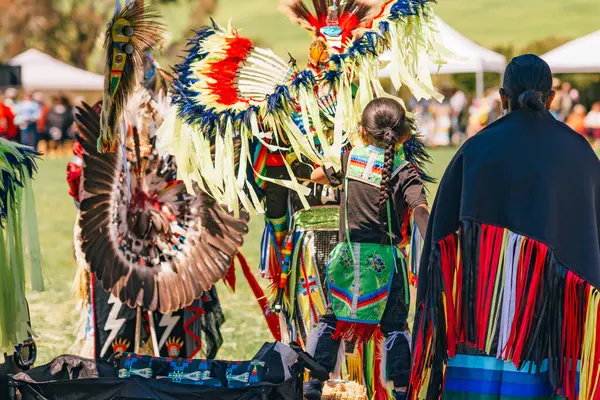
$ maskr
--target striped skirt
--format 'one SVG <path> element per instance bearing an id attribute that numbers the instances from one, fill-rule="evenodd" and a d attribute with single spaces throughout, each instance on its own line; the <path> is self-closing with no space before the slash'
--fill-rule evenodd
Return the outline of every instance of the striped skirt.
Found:
<path id="1" fill-rule="evenodd" d="M 449 360 L 446 372 L 446 379 L 444 387 L 443 400 L 539 400 L 562 399 L 562 396 L 554 394 L 549 380 L 547 363 L 542 364 L 540 374 L 536 373 L 536 368 L 526 364 L 520 371 L 512 363 L 503 361 L 494 357 L 482 356 L 458 355 Z"/>

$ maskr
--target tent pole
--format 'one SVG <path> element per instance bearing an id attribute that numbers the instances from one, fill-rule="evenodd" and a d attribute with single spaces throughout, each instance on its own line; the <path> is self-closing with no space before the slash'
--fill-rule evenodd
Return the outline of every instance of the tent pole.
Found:
<path id="1" fill-rule="evenodd" d="M 484 94 L 484 74 L 483 70 L 480 70 L 476 72 L 476 92 L 477 98 L 483 98 Z"/>

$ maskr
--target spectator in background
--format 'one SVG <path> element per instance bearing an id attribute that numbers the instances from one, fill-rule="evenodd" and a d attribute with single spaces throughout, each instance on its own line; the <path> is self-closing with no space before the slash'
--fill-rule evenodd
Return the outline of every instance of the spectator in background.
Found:
<path id="1" fill-rule="evenodd" d="M 488 120 L 486 125 L 488 125 L 494 122 L 499 119 L 503 116 L 503 111 L 502 106 L 501 99 L 494 98 L 492 101 L 492 105 L 490 111 L 488 115 Z"/>
<path id="2" fill-rule="evenodd" d="M 465 127 L 461 126 L 461 123 L 464 119 L 464 113 L 466 112 L 468 103 L 467 97 L 464 92 L 459 89 L 454 93 L 450 99 L 450 105 L 452 116 L 452 135 L 462 135 L 465 131 Z"/>
<path id="3" fill-rule="evenodd" d="M 595 102 L 592 106 L 590 111 L 586 117 L 584 122 L 586 127 L 588 131 L 588 134 L 593 144 L 596 151 L 600 151 L 600 102 Z"/>
<path id="4" fill-rule="evenodd" d="M 43 139 L 48 143 L 48 133 L 46 125 L 46 119 L 49 108 L 48 104 L 46 103 L 46 99 L 45 95 L 41 92 L 35 92 L 32 97 L 34 101 L 38 103 L 40 107 L 40 118 L 38 119 L 36 127 L 38 136 L 38 142 Z"/>
<path id="5" fill-rule="evenodd" d="M 561 86 L 561 90 L 559 93 L 560 106 L 559 119 L 560 121 L 565 122 L 571 113 L 574 103 L 574 102 L 571 96 L 572 85 L 568 82 L 563 82 Z"/>
<path id="6" fill-rule="evenodd" d="M 25 145 L 30 146 L 36 149 L 39 140 L 39 136 L 37 130 L 37 123 L 41 117 L 41 107 L 38 102 L 34 101 L 31 93 L 26 93 L 23 101 L 17 103 L 15 108 L 16 112 L 15 123 L 21 128 L 21 143 Z"/>
<path id="7" fill-rule="evenodd" d="M 435 126 L 431 143 L 432 146 L 447 146 L 451 144 L 452 123 L 451 118 L 451 109 L 448 101 L 445 101 L 441 104 L 436 105 L 432 112 L 435 120 Z"/>
<path id="8" fill-rule="evenodd" d="M 16 110 L 16 106 L 18 93 L 17 89 L 13 88 L 7 88 L 4 93 L 5 98 L 4 99 L 3 104 L 10 108 L 13 114 L 15 114 Z"/>
<path id="9" fill-rule="evenodd" d="M 559 93 L 557 91 L 557 95 L 554 98 L 550 106 L 549 111 L 554 118 L 558 120 L 560 120 L 561 101 Z"/>
<path id="10" fill-rule="evenodd" d="M 55 97 L 52 105 L 47 115 L 47 123 L 46 121 L 49 137 L 49 149 L 52 150 L 62 149 L 63 142 L 69 138 L 69 132 L 74 121 L 73 113 L 73 109 L 68 98 L 65 96 Z"/>
<path id="11" fill-rule="evenodd" d="M 572 112 L 567 119 L 566 123 L 569 127 L 583 136 L 587 136 L 587 130 L 585 126 L 586 110 L 585 106 L 579 104 L 574 106 Z"/>
<path id="12" fill-rule="evenodd" d="M 0 136 L 1 138 L 13 141 L 18 139 L 17 136 L 18 131 L 16 126 L 14 122 L 14 115 L 10 107 L 6 106 L 3 101 L 0 101 Z"/>

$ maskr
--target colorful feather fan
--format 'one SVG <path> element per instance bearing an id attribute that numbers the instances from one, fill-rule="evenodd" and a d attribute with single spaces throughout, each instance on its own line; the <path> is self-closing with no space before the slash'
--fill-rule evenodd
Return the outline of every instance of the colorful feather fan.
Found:
<path id="1" fill-rule="evenodd" d="M 176 179 L 176 169 L 172 158 L 160 156 L 153 144 L 154 139 L 140 137 L 139 150 L 133 151 L 134 143 L 129 142 L 128 160 L 124 160 L 121 152 L 99 155 L 95 144 L 99 137 L 100 117 L 88 106 L 78 109 L 76 116 L 82 136 L 80 140 L 84 150 L 84 190 L 82 195 L 80 224 L 83 250 L 91 270 L 102 283 L 103 287 L 132 308 L 139 306 L 150 311 L 171 312 L 189 305 L 225 275 L 243 242 L 243 237 L 247 232 L 247 213 L 237 218 L 222 210 L 212 198 L 197 189 L 195 197 L 186 193 L 184 185 Z M 126 174 L 122 170 L 125 161 L 136 175 L 128 187 Z M 131 130 L 139 129 L 133 124 Z"/>
<path id="2" fill-rule="evenodd" d="M 144 70 L 143 65 L 146 55 L 146 51 L 150 50 L 162 41 L 164 27 L 161 23 L 157 22 L 158 14 L 149 7 L 144 6 L 143 1 L 137 0 L 129 3 L 121 8 L 119 2 L 114 15 L 107 27 L 105 42 L 106 59 L 105 76 L 105 83 L 101 124 L 101 135 L 98 141 L 97 146 L 99 152 L 115 152 L 119 140 L 118 133 L 125 102 L 129 97 L 141 79 L 140 72 Z"/>

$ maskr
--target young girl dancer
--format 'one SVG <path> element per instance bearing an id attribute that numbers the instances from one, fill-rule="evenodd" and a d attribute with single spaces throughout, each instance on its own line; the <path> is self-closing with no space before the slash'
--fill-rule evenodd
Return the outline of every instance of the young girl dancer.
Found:
<path id="1" fill-rule="evenodd" d="M 329 310 L 315 330 L 317 339 L 307 345 L 319 363 L 330 370 L 334 370 L 341 340 L 360 342 L 369 340 L 379 328 L 385 339 L 386 363 L 386 380 L 394 382 L 394 398 L 403 400 L 409 380 L 411 360 L 408 329 L 406 321 L 409 309 L 409 298 L 407 263 L 403 249 L 409 238 L 407 226 L 412 212 L 419 230 L 424 237 L 429 216 L 424 186 L 417 168 L 404 159 L 403 144 L 412 137 L 403 106 L 395 100 L 388 98 L 378 98 L 369 103 L 363 112 L 360 133 L 364 146 L 355 148 L 342 156 L 342 170 L 336 174 L 332 169 L 317 168 L 311 176 L 314 181 L 342 187 L 340 215 L 340 242 L 331 255 L 327 273 L 328 286 L 331 298 Z M 312 378 L 305 386 L 305 397 L 310 400 L 321 398 L 322 383 Z"/>

